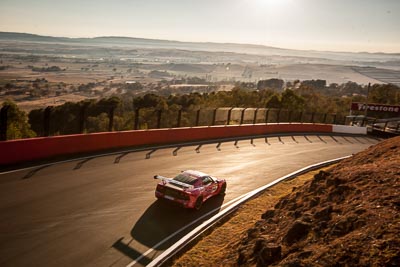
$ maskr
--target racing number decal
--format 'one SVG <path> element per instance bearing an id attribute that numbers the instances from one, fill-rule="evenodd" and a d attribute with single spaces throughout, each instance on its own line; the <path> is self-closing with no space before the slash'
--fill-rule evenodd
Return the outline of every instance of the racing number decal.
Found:
<path id="1" fill-rule="evenodd" d="M 218 184 L 213 181 L 210 177 L 203 177 L 203 184 L 205 184 L 206 193 L 210 195 L 214 193 L 218 190 Z"/>

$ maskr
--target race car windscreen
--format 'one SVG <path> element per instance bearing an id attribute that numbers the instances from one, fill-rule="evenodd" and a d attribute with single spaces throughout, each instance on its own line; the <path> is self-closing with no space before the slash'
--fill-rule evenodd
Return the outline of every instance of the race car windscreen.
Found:
<path id="1" fill-rule="evenodd" d="M 194 185 L 197 179 L 188 175 L 184 174 L 180 174 L 178 175 L 174 178 L 172 179 L 183 183 L 184 183 L 192 185 Z"/>

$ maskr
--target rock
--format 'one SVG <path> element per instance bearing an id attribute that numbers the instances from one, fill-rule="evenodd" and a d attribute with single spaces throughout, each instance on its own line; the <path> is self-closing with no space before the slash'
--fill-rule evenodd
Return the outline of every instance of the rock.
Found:
<path id="1" fill-rule="evenodd" d="M 295 219 L 296 217 L 296 219 L 301 217 L 302 213 L 300 210 L 296 210 L 292 215 Z"/>
<path id="2" fill-rule="evenodd" d="M 286 206 L 288 207 L 286 209 L 290 211 L 295 211 L 298 207 L 297 203 L 292 203 Z"/>
<path id="3" fill-rule="evenodd" d="M 387 264 L 384 264 L 388 267 L 391 266 L 395 267 L 393 266 L 400 266 L 400 255 L 396 255 L 394 256 L 385 263 Z"/>
<path id="4" fill-rule="evenodd" d="M 319 174 L 314 175 L 314 177 L 313 181 L 320 182 L 318 181 L 325 180 L 328 175 L 329 177 L 329 173 L 322 170 L 318 173 Z"/>
<path id="5" fill-rule="evenodd" d="M 329 193 L 328 198 L 327 196 L 328 201 L 341 202 L 345 199 L 348 194 L 352 191 L 352 188 L 346 185 L 339 185 L 333 190 Z"/>
<path id="6" fill-rule="evenodd" d="M 317 223 L 315 227 L 314 225 L 313 232 L 313 238 L 314 236 L 313 242 L 315 242 L 315 241 L 323 236 L 325 236 L 325 233 L 324 233 L 328 226 L 328 223 L 325 221 L 321 221 Z"/>
<path id="7" fill-rule="evenodd" d="M 259 232 L 257 228 L 251 228 L 247 230 L 247 237 L 249 238 L 253 238 L 257 237 L 258 233 Z"/>
<path id="8" fill-rule="evenodd" d="M 304 251 L 298 254 L 298 258 L 303 259 L 310 257 L 312 255 L 312 251 Z"/>
<path id="9" fill-rule="evenodd" d="M 296 259 L 297 260 L 294 260 L 287 262 L 283 264 L 283 267 L 299 267 L 303 266 L 300 262 L 300 261 Z"/>
<path id="10" fill-rule="evenodd" d="M 239 255 L 237 261 L 238 266 L 240 266 L 246 263 L 246 258 L 245 254 L 241 251 L 240 253 L 239 251 Z"/>
<path id="11" fill-rule="evenodd" d="M 264 242 L 262 242 L 262 247 L 259 251 L 258 255 L 257 264 L 259 266 L 266 266 L 278 261 L 281 260 L 282 255 L 281 254 L 281 250 L 282 252 L 281 246 L 274 243 L 266 243 L 264 239 Z"/>
<path id="12" fill-rule="evenodd" d="M 310 200 L 309 204 L 309 208 L 311 208 L 317 206 L 320 202 L 320 198 L 318 197 L 314 197 Z"/>
<path id="13" fill-rule="evenodd" d="M 291 245 L 295 242 L 298 241 L 307 236 L 311 228 L 311 225 L 308 223 L 298 220 L 296 221 L 295 221 L 291 228 L 290 228 L 286 234 L 283 239 L 283 241 L 289 245 Z"/>
<path id="14" fill-rule="evenodd" d="M 367 210 L 363 208 L 357 208 L 354 212 L 355 214 L 360 215 L 366 212 Z"/>
<path id="15" fill-rule="evenodd" d="M 331 220 L 331 214 L 333 210 L 332 206 L 329 206 L 315 213 L 314 216 L 315 219 L 323 221 L 327 221 Z"/>
<path id="16" fill-rule="evenodd" d="M 275 213 L 275 210 L 268 210 L 263 214 L 262 214 L 261 218 L 266 220 L 271 218 L 274 217 Z"/>
<path id="17" fill-rule="evenodd" d="M 288 201 L 287 197 L 283 197 L 285 198 L 280 199 L 280 201 L 276 204 L 274 208 L 276 209 L 280 209 L 285 207 L 287 205 Z"/>
<path id="18" fill-rule="evenodd" d="M 332 229 L 331 234 L 334 236 L 339 236 L 337 237 L 343 236 L 356 229 L 361 227 L 365 225 L 366 223 L 364 219 L 353 216 L 349 216 L 344 218 L 335 224 L 333 228 Z"/>
<path id="19" fill-rule="evenodd" d="M 345 181 L 339 178 L 336 177 L 332 179 L 327 179 L 326 182 L 326 186 L 329 187 L 334 186 L 336 187 L 340 185 L 341 184 L 345 183 Z"/>
<path id="20" fill-rule="evenodd" d="M 325 180 L 329 175 L 330 174 L 324 171 L 320 171 L 318 174 L 314 175 L 314 177 L 310 184 L 309 189 L 308 191 L 311 192 L 315 190 L 318 186 L 319 182 Z"/>
<path id="21" fill-rule="evenodd" d="M 261 251 L 264 246 L 266 246 L 267 242 L 266 239 L 262 238 L 260 238 L 256 240 L 255 243 L 253 250 L 253 253 L 257 253 Z"/>

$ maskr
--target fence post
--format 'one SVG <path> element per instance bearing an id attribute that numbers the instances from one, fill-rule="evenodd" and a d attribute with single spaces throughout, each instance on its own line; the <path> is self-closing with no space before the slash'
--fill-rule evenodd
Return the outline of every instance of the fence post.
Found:
<path id="1" fill-rule="evenodd" d="M 292 110 L 289 110 L 288 119 L 289 124 L 291 124 L 292 112 Z"/>
<path id="2" fill-rule="evenodd" d="M 48 137 L 50 133 L 50 122 L 52 106 L 49 106 L 45 108 L 44 113 L 44 119 L 43 123 L 44 135 L 46 137 Z"/>
<path id="3" fill-rule="evenodd" d="M 218 109 L 217 107 L 216 109 L 214 109 L 213 113 L 212 124 L 210 125 L 215 125 L 216 118 L 216 114 Z"/>
<path id="4" fill-rule="evenodd" d="M 327 113 L 324 114 L 323 122 L 325 125 L 327 117 Z"/>
<path id="5" fill-rule="evenodd" d="M 200 108 L 198 111 L 197 109 L 196 115 L 196 119 L 195 126 L 199 126 L 200 112 Z"/>
<path id="6" fill-rule="evenodd" d="M 138 130 L 139 126 L 139 114 L 140 110 L 138 107 L 135 111 L 134 124 L 134 130 Z"/>
<path id="7" fill-rule="evenodd" d="M 256 108 L 255 113 L 254 111 L 253 125 L 256 124 L 257 120 L 257 115 L 259 108 Z"/>
<path id="8" fill-rule="evenodd" d="M 179 109 L 178 113 L 177 124 L 177 128 L 179 128 L 181 124 L 182 109 Z"/>
<path id="9" fill-rule="evenodd" d="M 231 113 L 233 109 L 234 108 L 230 108 L 228 112 L 226 125 L 229 125 L 230 123 L 231 117 Z"/>
<path id="10" fill-rule="evenodd" d="M 7 131 L 8 113 L 8 109 L 11 107 L 8 105 L 6 105 L 2 107 L 0 111 L 0 141 L 6 141 L 7 139 Z"/>
<path id="11" fill-rule="evenodd" d="M 280 119 L 281 107 L 278 111 L 277 116 L 277 121 L 275 122 L 280 123 Z"/>
<path id="12" fill-rule="evenodd" d="M 244 115 L 246 108 L 244 108 L 243 110 L 242 108 L 241 116 L 240 125 L 243 124 L 244 119 Z"/>
<path id="13" fill-rule="evenodd" d="M 266 110 L 265 119 L 265 124 L 268 124 L 269 113 L 269 109 Z"/>
<path id="14" fill-rule="evenodd" d="M 299 122 L 302 123 L 303 123 L 303 109 L 300 113 L 300 117 Z"/>
<path id="15" fill-rule="evenodd" d="M 314 120 L 315 112 L 312 112 L 311 117 L 311 123 L 314 123 Z"/>
<path id="16" fill-rule="evenodd" d="M 109 120 L 108 131 L 111 132 L 113 131 L 114 119 L 114 114 L 115 108 L 113 105 L 111 108 L 110 106 L 109 115 Z"/>
<path id="17" fill-rule="evenodd" d="M 333 124 L 337 124 L 336 123 L 337 114 L 336 113 L 332 115 L 334 116 L 333 120 Z"/>
<path id="18" fill-rule="evenodd" d="M 159 110 L 158 111 L 157 125 L 157 129 L 161 128 L 161 124 L 162 110 L 161 109 Z"/>

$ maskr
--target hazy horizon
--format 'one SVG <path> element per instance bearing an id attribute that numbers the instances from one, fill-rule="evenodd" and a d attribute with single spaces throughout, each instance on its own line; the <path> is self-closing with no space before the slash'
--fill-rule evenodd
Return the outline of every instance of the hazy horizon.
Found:
<path id="1" fill-rule="evenodd" d="M 3 13 L 0 19 L 0 31 L 28 33 L 50 36 L 79 38 L 84 37 L 129 37 L 179 41 L 184 42 L 202 42 L 252 44 L 291 49 L 325 51 L 356 52 L 375 52 L 400 53 L 400 37 L 398 29 L 400 24 L 400 1 L 392 0 L 357 0 L 349 1 L 339 0 L 335 1 L 323 0 L 209 0 L 195 1 L 173 0 L 168 1 L 154 0 L 123 0 L 109 1 L 105 0 L 65 1 L 38 0 L 33 2 L 26 0 L 3 0 L 0 4 Z"/>

